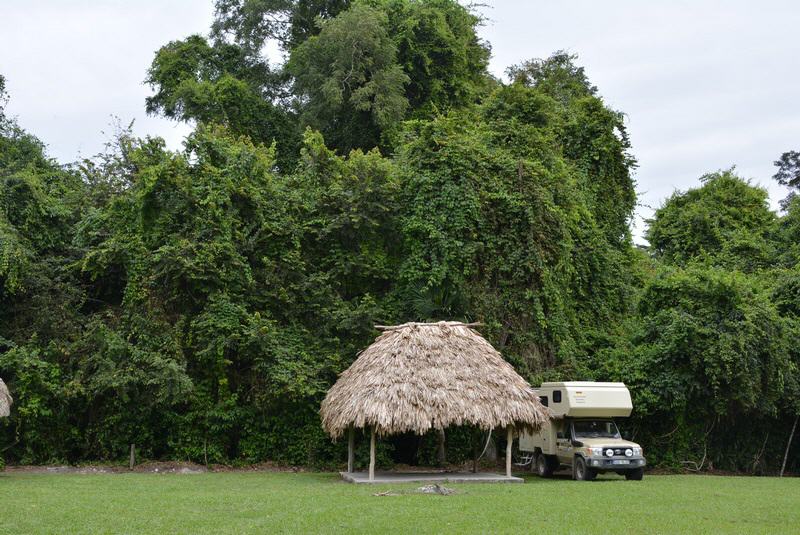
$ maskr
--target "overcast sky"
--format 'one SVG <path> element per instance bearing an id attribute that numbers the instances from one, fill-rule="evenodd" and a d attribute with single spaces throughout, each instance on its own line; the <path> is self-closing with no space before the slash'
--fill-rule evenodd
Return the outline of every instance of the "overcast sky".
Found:
<path id="1" fill-rule="evenodd" d="M 625 113 L 639 169 L 635 173 L 640 205 L 634 225 L 636 240 L 641 242 L 642 222 L 673 190 L 695 186 L 702 174 L 735 165 L 741 174 L 768 188 L 774 208 L 786 192 L 772 182 L 773 162 L 783 151 L 800 148 L 800 39 L 800 1 L 576 1 L 488 0 L 492 7 L 481 10 L 490 19 L 480 34 L 493 45 L 492 71 L 499 76 L 510 65 L 528 58 L 544 57 L 561 48 L 575 54 L 609 105 Z M 106 141 L 112 114 L 126 122 L 135 119 L 135 133 L 163 136 L 174 149 L 189 130 L 187 126 L 144 115 L 144 100 L 151 90 L 142 83 L 155 50 L 169 41 L 208 30 L 213 13 L 213 0 L 80 1 L 76 0 L 2 0 L 0 7 L 0 72 L 6 77 L 11 99 L 6 112 L 17 116 L 21 124 L 48 144 L 50 154 L 64 163 L 99 152 Z"/>

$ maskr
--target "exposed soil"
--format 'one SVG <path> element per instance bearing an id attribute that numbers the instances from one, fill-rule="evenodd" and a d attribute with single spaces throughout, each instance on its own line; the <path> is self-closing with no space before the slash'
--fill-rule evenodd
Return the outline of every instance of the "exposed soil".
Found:
<path id="1" fill-rule="evenodd" d="M 140 473 L 196 474 L 210 472 L 235 472 L 239 473 L 258 472 L 314 472 L 304 467 L 280 465 L 270 462 L 244 466 L 233 466 L 218 464 L 212 464 L 207 467 L 196 463 L 177 461 L 148 461 L 135 465 L 133 472 Z M 20 465 L 14 466 L 8 465 L 4 468 L 6 473 L 76 474 L 100 474 L 131 473 L 127 465 L 108 464 L 59 465 Z M 655 468 L 647 471 L 646 475 L 671 475 L 684 474 L 727 476 L 746 476 L 751 474 L 732 472 L 715 469 L 696 472 Z M 394 470 L 405 472 L 423 471 L 427 472 L 431 471 L 431 467 L 425 467 L 402 465 L 395 465 Z M 469 465 L 450 465 L 436 469 L 444 472 L 461 471 L 470 471 L 472 467 L 470 462 Z M 796 477 L 799 475 L 786 473 L 784 477 Z M 487 466 L 481 466 L 480 470 L 487 470 Z"/>
<path id="2" fill-rule="evenodd" d="M 276 465 L 272 463 L 263 463 L 245 466 L 230 466 L 218 464 L 212 464 L 207 467 L 196 463 L 176 461 L 148 461 L 134 465 L 133 473 L 154 473 L 195 474 L 209 472 L 302 472 L 307 470 L 297 467 Z M 56 465 L 44 466 L 30 465 L 6 466 L 5 471 L 9 473 L 86 474 L 98 474 L 131 473 L 127 465 L 109 464 L 83 464 L 74 466 L 68 465 Z"/>
<path id="3" fill-rule="evenodd" d="M 73 466 L 68 465 L 38 466 L 25 465 L 19 466 L 6 466 L 5 471 L 9 473 L 39 473 L 56 474 L 60 473 L 71 474 L 95 474 L 118 473 L 131 473 L 127 466 L 110 464 L 88 464 Z M 185 474 L 202 473 L 209 470 L 204 466 L 186 462 L 144 462 L 134 467 L 133 472 L 140 473 L 176 473 Z"/>

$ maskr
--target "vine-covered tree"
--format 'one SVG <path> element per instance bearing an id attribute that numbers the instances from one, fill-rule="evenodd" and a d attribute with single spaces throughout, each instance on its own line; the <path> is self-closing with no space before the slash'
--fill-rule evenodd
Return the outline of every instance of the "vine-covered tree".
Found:
<path id="1" fill-rule="evenodd" d="M 776 228 L 776 216 L 769 208 L 767 190 L 753 186 L 733 173 L 733 169 L 705 175 L 701 178 L 702 186 L 685 192 L 676 192 L 656 212 L 649 224 L 646 236 L 654 253 L 665 262 L 683 265 L 693 261 L 701 261 L 751 271 L 768 266 L 772 262 L 775 252 L 771 237 Z"/>
<path id="2" fill-rule="evenodd" d="M 800 152 L 796 151 L 787 151 L 777 160 L 773 163 L 778 170 L 773 177 L 779 184 L 790 188 L 790 192 L 789 196 L 781 201 L 781 205 L 785 210 L 791 201 L 797 194 L 797 190 L 800 189 Z"/>
<path id="3" fill-rule="evenodd" d="M 583 187 L 590 195 L 592 211 L 597 222 L 607 235 L 609 240 L 623 250 L 630 247 L 629 223 L 635 204 L 635 185 L 630 174 L 637 164 L 630 153 L 630 143 L 624 121 L 624 115 L 606 106 L 594 86 L 590 82 L 583 68 L 575 64 L 576 56 L 560 51 L 547 58 L 530 60 L 509 68 L 507 73 L 513 82 L 512 87 L 534 87 L 561 105 L 562 135 L 566 155 L 581 171 Z"/>
<path id="4" fill-rule="evenodd" d="M 397 125 L 404 116 L 408 107 L 404 86 L 410 81 L 397 61 L 397 49 L 388 32 L 388 18 L 384 12 L 364 5 L 357 5 L 323 24 L 320 34 L 310 38 L 293 50 L 287 68 L 294 77 L 296 90 L 303 106 L 301 117 L 304 123 L 322 132 L 334 145 L 345 153 L 354 148 L 371 148 L 378 145 L 383 130 Z"/>
<path id="5" fill-rule="evenodd" d="M 215 17 L 210 34 L 217 40 L 223 40 L 235 43 L 253 56 L 258 56 L 269 41 L 277 42 L 283 49 L 290 50 L 319 32 L 319 21 L 334 17 L 350 5 L 350 0 L 215 0 Z"/>
<path id="6" fill-rule="evenodd" d="M 278 144 L 277 164 L 289 171 L 297 161 L 301 128 L 309 125 L 325 133 L 328 144 L 344 153 L 353 148 L 389 147 L 390 143 L 383 134 L 397 133 L 399 122 L 410 116 L 421 118 L 476 103 L 493 83 L 487 72 L 489 49 L 476 35 L 481 18 L 454 0 L 364 0 L 352 2 L 339 0 L 218 0 L 210 37 L 193 36 L 167 44 L 158 51 L 146 78 L 156 93 L 147 99 L 147 110 L 176 120 L 220 123 L 259 142 Z M 264 52 L 270 43 L 279 43 L 288 57 L 287 63 L 271 62 Z"/>
<path id="7" fill-rule="evenodd" d="M 397 60 L 409 80 L 405 87 L 411 117 L 426 118 L 456 108 L 460 108 L 474 104 L 489 92 L 494 83 L 487 70 L 490 54 L 490 46 L 478 37 L 477 31 L 482 22 L 482 17 L 453 0 L 429 0 L 424 2 L 403 0 L 370 0 L 366 3 L 386 13 L 388 18 L 388 31 L 397 48 Z"/>
<path id="8" fill-rule="evenodd" d="M 282 89 L 282 80 L 279 74 L 271 71 L 266 61 L 249 55 L 237 45 L 220 42 L 209 44 L 205 38 L 195 35 L 184 40 L 171 42 L 158 51 L 148 73 L 146 81 L 155 89 L 155 93 L 146 99 L 147 112 L 182 121 L 194 121 L 205 124 L 216 123 L 225 125 L 234 133 L 248 136 L 255 141 L 270 144 L 274 142 L 278 149 L 278 162 L 284 170 L 293 168 L 299 146 L 300 135 L 294 114 L 278 102 Z"/>

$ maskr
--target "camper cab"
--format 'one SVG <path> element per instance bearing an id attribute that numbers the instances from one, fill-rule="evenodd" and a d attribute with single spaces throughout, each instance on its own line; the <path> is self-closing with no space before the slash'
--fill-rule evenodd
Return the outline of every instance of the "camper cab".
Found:
<path id="1" fill-rule="evenodd" d="M 628 417 L 633 409 L 629 391 L 623 383 L 599 382 L 551 382 L 543 384 L 537 391 L 543 404 L 551 410 L 551 420 L 535 434 L 523 433 L 519 440 L 520 451 L 532 455 L 532 465 L 541 477 L 547 477 L 560 468 L 571 468 L 574 480 L 593 480 L 598 473 L 616 472 L 632 480 L 641 480 L 646 462 L 641 447 L 637 444 L 623 439 L 614 421 L 614 417 Z"/>

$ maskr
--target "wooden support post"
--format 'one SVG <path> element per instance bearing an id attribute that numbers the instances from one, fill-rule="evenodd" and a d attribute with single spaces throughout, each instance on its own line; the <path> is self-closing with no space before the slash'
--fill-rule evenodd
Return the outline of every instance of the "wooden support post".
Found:
<path id="1" fill-rule="evenodd" d="M 476 432 L 474 432 L 471 437 L 472 449 L 473 464 L 472 469 L 472 473 L 477 473 L 478 459 L 478 448 L 479 442 L 476 442 Z M 477 440 L 481 439 L 479 434 Z"/>
<path id="2" fill-rule="evenodd" d="M 369 480 L 374 481 L 375 460 L 376 454 L 376 437 L 375 428 L 373 425 L 371 428 L 370 452 L 369 475 Z"/>
<path id="3" fill-rule="evenodd" d="M 348 449 L 347 472 L 352 473 L 354 469 L 354 442 L 355 438 L 354 433 L 354 427 L 350 426 L 349 430 L 348 441 Z"/>
<path id="4" fill-rule="evenodd" d="M 445 433 L 444 429 L 438 429 L 437 432 L 438 437 L 437 458 L 437 464 L 440 466 L 444 466 L 446 463 L 446 440 Z"/>
<path id="5" fill-rule="evenodd" d="M 509 425 L 507 428 L 507 436 L 506 459 L 506 476 L 511 478 L 512 456 L 513 434 L 513 426 Z"/>

